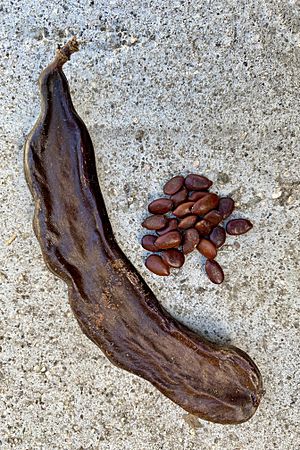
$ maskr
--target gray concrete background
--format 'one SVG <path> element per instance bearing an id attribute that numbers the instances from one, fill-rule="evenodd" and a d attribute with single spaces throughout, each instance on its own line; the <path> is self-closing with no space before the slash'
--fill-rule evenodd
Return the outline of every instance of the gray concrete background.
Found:
<path id="1" fill-rule="evenodd" d="M 299 426 L 299 229 L 300 47 L 300 5 L 298 1 L 136 1 L 78 1 L 50 2 L 31 0 L 1 2 L 0 57 L 1 166 L 0 369 L 0 449 L 85 449 L 129 450 L 212 449 L 220 450 L 277 449 L 296 449 L 300 447 Z M 81 50 L 66 67 L 76 108 L 90 130 L 95 147 L 100 181 L 118 242 L 153 289 L 161 302 L 174 316 L 213 339 L 234 344 L 246 351 L 255 359 L 263 374 L 266 394 L 256 415 L 248 423 L 238 426 L 223 426 L 196 420 L 165 398 L 148 383 L 112 366 L 101 353 L 80 331 L 67 303 L 66 286 L 46 270 L 31 225 L 33 206 L 23 175 L 23 143 L 39 112 L 37 78 L 42 68 L 51 60 L 56 44 L 65 42 L 74 32 L 82 40 Z M 218 257 L 225 270 L 227 280 L 220 288 L 210 284 L 202 272 L 200 256 L 192 255 L 181 271 L 166 279 L 153 276 L 142 267 L 144 254 L 138 242 L 142 234 L 140 222 L 146 215 L 146 203 L 161 193 L 162 183 L 175 174 L 193 171 L 210 176 L 218 193 L 233 195 L 238 205 L 237 216 L 249 217 L 255 225 L 252 232 L 240 238 L 230 238 Z"/>

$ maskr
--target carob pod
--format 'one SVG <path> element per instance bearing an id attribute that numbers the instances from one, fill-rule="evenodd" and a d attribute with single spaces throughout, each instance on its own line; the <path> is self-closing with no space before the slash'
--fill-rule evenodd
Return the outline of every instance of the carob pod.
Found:
<path id="1" fill-rule="evenodd" d="M 225 424 L 234 424 L 246 421 L 255 413 L 262 395 L 262 380 L 257 367 L 248 355 L 234 347 L 211 343 L 171 317 L 159 303 L 151 290 L 121 250 L 114 237 L 98 182 L 93 146 L 87 129 L 75 111 L 71 99 L 67 80 L 62 70 L 62 66 L 78 48 L 75 37 L 58 51 L 56 58 L 41 74 L 40 81 L 42 100 L 42 110 L 38 120 L 27 140 L 25 150 L 25 168 L 26 178 L 35 202 L 34 229 L 42 250 L 48 269 L 67 282 L 70 304 L 82 330 L 104 353 L 116 365 L 148 380 L 169 398 L 189 412 L 203 419 Z"/>

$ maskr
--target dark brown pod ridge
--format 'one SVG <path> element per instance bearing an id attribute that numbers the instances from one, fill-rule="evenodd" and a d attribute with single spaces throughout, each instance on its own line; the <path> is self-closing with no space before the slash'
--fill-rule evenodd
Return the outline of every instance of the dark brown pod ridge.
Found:
<path id="1" fill-rule="evenodd" d="M 104 353 L 112 363 L 149 381 L 168 397 L 187 411 L 203 419 L 219 423 L 234 424 L 246 421 L 255 413 L 262 395 L 262 381 L 257 367 L 247 354 L 234 347 L 211 343 L 174 319 L 162 308 L 151 290 L 122 251 L 115 240 L 98 182 L 93 146 L 87 129 L 73 107 L 67 80 L 62 70 L 63 65 L 78 47 L 74 38 L 58 51 L 57 57 L 42 73 L 40 79 L 42 102 L 42 111 L 36 124 L 28 137 L 25 148 L 25 175 L 35 203 L 34 227 L 47 267 L 67 283 L 70 304 L 82 330 Z"/>

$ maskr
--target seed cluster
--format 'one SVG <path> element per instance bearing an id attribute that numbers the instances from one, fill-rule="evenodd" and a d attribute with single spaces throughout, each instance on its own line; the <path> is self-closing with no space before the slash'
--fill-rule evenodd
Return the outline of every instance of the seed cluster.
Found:
<path id="1" fill-rule="evenodd" d="M 169 276 L 171 268 L 179 268 L 184 264 L 185 256 L 196 249 L 206 258 L 205 270 L 208 277 L 213 283 L 218 284 L 223 283 L 224 275 L 222 268 L 215 260 L 218 249 L 225 243 L 226 234 L 235 235 L 244 234 L 252 228 L 251 222 L 246 219 L 234 219 L 227 222 L 226 230 L 220 225 L 222 221 L 228 218 L 234 210 L 234 200 L 229 197 L 220 197 L 216 194 L 208 191 L 213 183 L 207 177 L 196 174 L 190 174 L 186 177 L 176 175 L 166 183 L 163 189 L 164 194 L 170 197 L 153 200 L 149 205 L 147 210 L 152 214 L 143 221 L 142 226 L 149 230 L 155 231 L 157 235 L 148 234 L 143 237 L 141 243 L 144 249 L 153 252 L 160 252 L 160 254 L 153 254 L 147 257 L 145 264 L 150 271 L 160 276 Z"/>

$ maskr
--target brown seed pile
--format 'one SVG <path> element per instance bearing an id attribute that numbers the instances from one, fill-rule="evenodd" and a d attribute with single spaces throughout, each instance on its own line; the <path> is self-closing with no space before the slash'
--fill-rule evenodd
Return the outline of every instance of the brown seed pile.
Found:
<path id="1" fill-rule="evenodd" d="M 246 219 L 234 219 L 227 222 L 225 230 L 221 225 L 222 221 L 228 218 L 234 210 L 234 200 L 229 197 L 220 197 L 216 194 L 208 191 L 213 183 L 206 177 L 191 173 L 187 177 L 175 176 L 166 183 L 163 189 L 164 194 L 170 198 L 160 198 L 152 201 L 147 208 L 151 215 L 145 219 L 142 225 L 146 229 L 155 231 L 157 235 L 148 234 L 143 237 L 141 243 L 144 249 L 153 252 L 157 252 L 161 254 L 153 254 L 147 257 L 145 264 L 150 271 L 160 276 L 169 276 L 171 268 L 179 268 L 184 264 L 185 256 L 196 249 L 206 258 L 205 270 L 208 277 L 213 283 L 218 284 L 223 283 L 224 275 L 222 268 L 215 260 L 219 248 L 226 242 L 226 231 L 230 235 L 237 235 L 244 234 L 252 228 L 251 222 Z"/>

